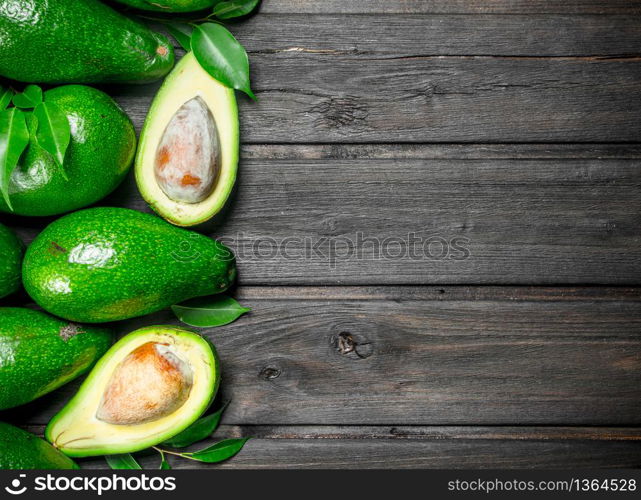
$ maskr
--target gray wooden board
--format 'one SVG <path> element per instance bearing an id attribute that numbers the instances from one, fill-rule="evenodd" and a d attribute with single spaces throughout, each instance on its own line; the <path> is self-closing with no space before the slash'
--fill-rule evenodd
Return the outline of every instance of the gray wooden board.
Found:
<path id="1" fill-rule="evenodd" d="M 640 432 L 638 428 L 506 427 L 430 427 L 286 426 L 235 426 L 223 425 L 215 434 L 215 439 L 195 445 L 192 449 L 198 449 L 218 440 L 233 437 L 252 437 L 240 454 L 224 464 L 214 465 L 167 457 L 173 468 L 200 468 L 204 469 L 229 468 L 265 469 L 282 468 L 511 468 L 533 467 L 537 468 L 638 467 L 641 462 Z M 145 468 L 157 468 L 159 461 L 157 452 L 136 457 Z M 107 468 L 103 458 L 79 459 L 82 468 Z M 29 430 L 42 434 L 42 426 L 29 426 Z"/>
<path id="2" fill-rule="evenodd" d="M 401 58 L 373 56 L 313 54 L 301 52 L 282 52 L 274 54 L 256 54 L 252 56 L 254 88 L 260 100 L 256 103 L 240 95 L 243 141 L 247 143 L 308 143 L 527 142 L 632 142 L 641 140 L 641 129 L 638 125 L 641 112 L 641 64 L 635 59 L 538 58 L 439 56 Z M 121 87 L 110 90 L 140 128 L 157 87 L 152 85 L 137 88 Z"/>
<path id="3" fill-rule="evenodd" d="M 397 1 L 383 0 L 327 0 L 320 2 L 313 0 L 263 0 L 260 14 L 273 13 L 287 14 L 294 13 L 317 14 L 339 13 L 344 14 L 400 14 L 407 13 L 430 14 L 479 14 L 490 13 L 513 14 L 548 14 L 552 13 L 571 14 L 641 14 L 641 2 L 637 0 L 484 0 L 401 0 Z"/>
<path id="4" fill-rule="evenodd" d="M 239 255 L 240 280 L 242 284 L 488 284 L 638 284 L 641 279 L 641 172 L 637 146 L 615 148 L 607 145 L 502 147 L 496 146 L 407 146 L 249 146 L 244 149 L 238 190 L 224 215 L 203 230 L 226 241 Z M 139 195 L 132 178 L 104 203 L 149 210 Z M 1 220 L 19 228 L 27 241 L 39 231 L 43 221 L 2 216 Z"/>
<path id="5" fill-rule="evenodd" d="M 254 311 L 230 326 L 203 331 L 217 346 L 223 365 L 222 400 L 232 400 L 225 417 L 226 424 L 331 425 L 352 424 L 385 425 L 638 425 L 641 421 L 641 293 L 635 288 L 602 288 L 424 287 L 307 288 L 251 287 L 238 289 L 237 297 Z M 77 387 L 73 384 L 26 407 L 8 412 L 6 417 L 18 422 L 45 423 Z M 170 312 L 121 324 L 120 331 L 124 333 L 140 326 L 176 322 Z"/>

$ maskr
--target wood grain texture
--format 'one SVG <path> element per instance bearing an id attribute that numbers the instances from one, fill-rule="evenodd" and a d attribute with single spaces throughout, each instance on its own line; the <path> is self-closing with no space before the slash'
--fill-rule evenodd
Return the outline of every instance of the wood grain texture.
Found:
<path id="1" fill-rule="evenodd" d="M 251 54 L 301 53 L 322 56 L 350 56 L 355 61 L 355 57 L 382 56 L 398 58 L 440 56 L 588 57 L 634 57 L 640 55 L 641 35 L 641 15 L 617 15 L 609 16 L 587 15 L 578 16 L 560 15 L 457 15 L 401 14 L 390 16 L 363 14 L 346 16 L 327 13 L 317 15 L 301 14 L 257 15 L 242 23 L 232 25 L 231 29 Z"/>
<path id="2" fill-rule="evenodd" d="M 317 147 L 253 146 L 244 148 L 238 190 L 226 213 L 203 230 L 227 243 L 238 254 L 241 283 L 254 285 L 329 284 L 638 284 L 641 280 L 641 173 L 638 147 L 576 146 L 497 147 L 499 146 L 321 146 Z M 104 203 L 150 211 L 131 180 Z M 38 219 L 0 217 L 0 221 L 16 227 L 28 242 L 44 224 Z"/>
<path id="3" fill-rule="evenodd" d="M 222 400 L 232 400 L 225 417 L 226 424 L 253 425 L 512 425 L 638 425 L 641 421 L 641 294 L 638 289 L 570 289 L 445 287 L 441 288 L 397 287 L 346 289 L 260 287 L 239 290 L 238 299 L 254 311 L 230 326 L 203 331 L 216 345 L 223 363 Z M 45 424 L 76 389 L 73 384 L 30 405 L 6 413 L 4 417 L 20 423 Z M 123 333 L 145 325 L 175 323 L 169 312 L 120 324 Z"/>
<path id="4" fill-rule="evenodd" d="M 346 14 L 399 14 L 406 13 L 429 14 L 466 14 L 470 13 L 477 14 L 491 13 L 512 14 L 635 14 L 641 13 L 641 2 L 637 0 L 494 0 L 402 0 L 398 1 L 380 0 L 326 0 L 322 2 L 311 0 L 263 0 L 260 14 L 275 13 L 285 14 L 294 13 L 317 14 L 337 13 Z"/>
<path id="5" fill-rule="evenodd" d="M 219 465 L 209 465 L 168 457 L 173 468 L 226 469 L 231 468 L 264 469 L 287 468 L 323 468 L 344 469 L 367 468 L 531 468 L 638 467 L 641 463 L 640 433 L 638 428 L 513 427 L 437 427 L 277 426 L 237 426 L 223 425 L 215 434 L 215 440 L 233 437 L 252 437 L 240 454 L 229 461 Z M 158 454 L 137 455 L 140 464 L 149 469 L 158 467 Z M 83 468 L 107 468 L 102 458 L 79 460 Z M 30 426 L 29 430 L 38 433 L 43 431 L 42 426 Z M 210 442 L 203 442 L 193 448 L 205 447 Z"/>
<path id="6" fill-rule="evenodd" d="M 641 111 L 641 66 L 635 58 L 602 59 L 598 58 L 494 57 L 459 56 L 455 57 L 435 56 L 404 57 L 313 54 L 302 52 L 282 52 L 274 54 L 254 54 L 251 59 L 255 93 L 260 97 L 257 103 L 240 96 L 243 142 L 248 143 L 296 143 L 541 142 L 638 142 L 641 138 L 638 122 Z M 152 85 L 139 88 L 114 88 L 110 90 L 140 128 L 157 87 Z"/>

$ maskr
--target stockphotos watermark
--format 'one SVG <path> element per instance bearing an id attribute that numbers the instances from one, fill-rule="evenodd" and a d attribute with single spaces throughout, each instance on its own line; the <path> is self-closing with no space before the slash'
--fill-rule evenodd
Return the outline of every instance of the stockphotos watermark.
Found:
<path id="1" fill-rule="evenodd" d="M 107 492 L 170 492 L 176 490 L 176 478 L 172 476 L 150 476 L 145 474 L 132 476 L 123 476 L 113 473 L 109 475 L 93 476 L 74 476 L 70 477 L 48 474 L 28 477 L 24 474 L 20 474 L 11 480 L 9 485 L 3 489 L 11 495 L 18 496 L 33 492 L 90 492 L 99 496 Z"/>
<path id="2" fill-rule="evenodd" d="M 411 232 L 403 236 L 391 236 L 383 238 L 368 236 L 359 231 L 353 237 L 343 236 L 329 237 L 319 236 L 293 236 L 280 239 L 271 237 L 250 235 L 241 232 L 231 236 L 225 236 L 217 239 L 235 253 L 227 253 L 227 258 L 239 261 L 262 260 L 275 260 L 292 261 L 301 260 L 327 263 L 330 268 L 335 269 L 339 263 L 352 260 L 363 261 L 397 260 L 402 261 L 463 261 L 469 259 L 471 255 L 470 247 L 471 239 L 461 236 L 449 236 L 438 234 L 420 234 Z M 172 254 L 174 259 L 181 262 L 190 262 L 198 259 L 201 255 L 198 249 L 197 234 L 184 239 Z"/>

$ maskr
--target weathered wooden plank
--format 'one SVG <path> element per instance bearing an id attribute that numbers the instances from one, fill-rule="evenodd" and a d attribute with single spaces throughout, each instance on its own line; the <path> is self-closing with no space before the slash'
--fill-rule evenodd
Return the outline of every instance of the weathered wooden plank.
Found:
<path id="1" fill-rule="evenodd" d="M 223 365 L 222 400 L 232 400 L 225 417 L 226 424 L 417 425 L 639 425 L 641 421 L 641 296 L 639 289 L 599 289 L 473 288 L 366 288 L 358 290 L 299 288 L 285 292 L 280 288 L 239 289 L 238 298 L 254 311 L 230 326 L 203 331 L 216 343 Z M 4 417 L 20 423 L 44 424 L 76 388 L 73 384 L 30 405 L 6 413 Z M 169 312 L 120 324 L 122 333 L 144 325 L 176 322 Z"/>
<path id="2" fill-rule="evenodd" d="M 256 104 L 241 96 L 242 136 L 245 143 L 272 143 L 507 142 L 637 142 L 641 140 L 641 128 L 637 126 L 641 113 L 641 65 L 634 59 L 479 57 L 417 57 L 369 56 L 281 52 L 274 54 L 256 54 L 252 56 L 254 88 L 260 99 Z M 110 89 L 140 128 L 157 85 L 140 87 L 122 87 Z"/>
<path id="3" fill-rule="evenodd" d="M 225 469 L 246 468 L 259 469 L 294 468 L 511 468 L 638 467 L 641 463 L 640 432 L 638 428 L 516 427 L 334 427 L 330 426 L 318 427 L 303 426 L 285 427 L 255 426 L 242 427 L 223 425 L 216 433 L 216 439 L 253 436 L 241 453 L 231 460 L 217 466 L 195 463 L 180 459 L 169 458 L 173 468 L 221 468 Z M 155 453 L 136 457 L 147 468 L 157 468 L 158 457 Z M 103 458 L 80 460 L 83 468 L 107 468 Z M 31 432 L 42 433 L 42 427 L 31 427 Z"/>
<path id="4" fill-rule="evenodd" d="M 238 253 L 241 284 L 304 284 L 637 284 L 641 282 L 641 172 L 635 146 L 609 150 L 604 146 L 581 148 L 531 146 L 517 153 L 518 148 L 433 146 L 369 146 L 275 147 L 253 146 L 245 149 L 238 190 L 228 212 L 204 230 L 222 239 Z M 105 203 L 149 210 L 131 180 Z M 41 229 L 43 220 L 2 216 L 0 220 L 18 228 L 27 241 Z M 554 154 L 567 155 L 573 159 L 553 158 Z"/>
<path id="5" fill-rule="evenodd" d="M 232 26 L 232 30 L 251 54 L 298 53 L 325 55 L 412 57 L 441 56 L 571 56 L 614 57 L 638 55 L 641 42 L 641 16 L 557 15 L 409 15 L 401 14 L 386 16 L 367 14 L 346 16 L 325 13 L 321 15 L 281 15 L 255 16 L 245 22 Z"/>
<path id="6" fill-rule="evenodd" d="M 641 14 L 641 2 L 637 0 L 510 0 L 494 0 L 490 2 L 485 0 L 405 0 L 399 1 L 377 0 L 326 0 L 322 2 L 311 0 L 264 0 L 260 12 L 262 14 L 272 13 L 287 14 L 293 13 L 316 14 L 338 13 L 345 14 L 394 14 L 405 13 L 428 14 L 464 14 L 468 13 L 535 14 L 543 13 L 580 14 Z"/>

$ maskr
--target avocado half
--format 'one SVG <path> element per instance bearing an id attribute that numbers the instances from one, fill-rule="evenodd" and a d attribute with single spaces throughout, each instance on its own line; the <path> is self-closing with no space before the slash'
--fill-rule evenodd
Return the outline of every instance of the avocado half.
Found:
<path id="1" fill-rule="evenodd" d="M 136 452 L 160 443 L 178 434 L 195 422 L 210 405 L 214 398 L 220 382 L 220 366 L 215 349 L 210 342 L 196 333 L 171 326 L 153 326 L 140 329 L 126 336 L 114 345 L 96 365 L 77 393 L 61 411 L 51 420 L 46 429 L 45 436 L 56 448 L 72 458 Z"/>
<path id="2" fill-rule="evenodd" d="M 234 91 L 220 83 L 204 71 L 191 52 L 185 55 L 166 79 L 152 104 L 141 133 L 135 168 L 137 184 L 143 197 L 158 214 L 173 224 L 180 226 L 193 226 L 207 221 L 223 208 L 232 191 L 236 179 L 239 156 L 239 127 L 238 110 Z"/>

